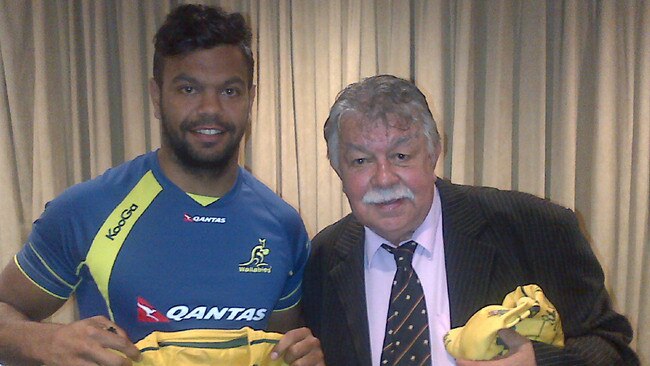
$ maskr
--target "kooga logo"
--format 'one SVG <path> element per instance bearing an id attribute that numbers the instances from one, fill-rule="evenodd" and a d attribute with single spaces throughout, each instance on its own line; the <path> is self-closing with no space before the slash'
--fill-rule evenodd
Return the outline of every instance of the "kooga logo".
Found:
<path id="1" fill-rule="evenodd" d="M 128 219 L 130 219 L 134 211 L 138 210 L 138 205 L 134 204 L 130 204 L 132 205 L 128 209 L 123 210 L 120 216 L 120 219 L 116 226 L 112 228 L 109 228 L 108 232 L 106 236 L 108 239 L 113 240 L 120 232 L 122 228 L 126 223 Z"/>

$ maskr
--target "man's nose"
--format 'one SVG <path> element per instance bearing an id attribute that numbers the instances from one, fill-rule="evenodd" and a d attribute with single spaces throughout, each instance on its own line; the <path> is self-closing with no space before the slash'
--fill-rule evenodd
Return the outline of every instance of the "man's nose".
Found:
<path id="1" fill-rule="evenodd" d="M 222 109 L 221 99 L 220 98 L 220 94 L 216 92 L 211 91 L 207 91 L 202 94 L 200 107 L 199 114 L 212 115 L 220 113 Z"/>
<path id="2" fill-rule="evenodd" d="M 398 176 L 394 170 L 394 166 L 388 161 L 381 161 L 376 164 L 376 168 L 373 177 L 373 184 L 377 187 L 390 187 L 396 184 L 399 180 Z"/>

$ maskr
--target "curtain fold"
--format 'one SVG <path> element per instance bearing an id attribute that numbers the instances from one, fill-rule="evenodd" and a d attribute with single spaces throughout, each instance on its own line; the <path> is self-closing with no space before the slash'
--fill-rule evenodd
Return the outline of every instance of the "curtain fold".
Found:
<path id="1" fill-rule="evenodd" d="M 241 162 L 300 212 L 311 236 L 350 211 L 337 174 L 329 167 L 322 127 L 339 89 L 366 76 L 385 72 L 414 79 L 428 98 L 445 146 L 435 172 L 458 183 L 485 185 L 530 192 L 576 210 L 605 272 L 616 309 L 628 316 L 636 332 L 634 344 L 644 363 L 650 362 L 650 293 L 645 290 L 650 278 L 650 2 L 639 0 L 604 1 L 470 0 L 247 0 L 203 1 L 244 13 L 252 25 L 256 92 L 251 128 L 242 147 Z M 155 31 L 178 0 L 79 0 L 0 0 L 0 193 L 4 198 L 4 218 L 0 222 L 0 265 L 4 265 L 23 244 L 32 224 L 48 201 L 73 184 L 95 177 L 110 167 L 160 146 L 160 124 L 154 117 L 148 93 Z M 71 305 L 54 320 L 66 321 L 75 318 Z"/>

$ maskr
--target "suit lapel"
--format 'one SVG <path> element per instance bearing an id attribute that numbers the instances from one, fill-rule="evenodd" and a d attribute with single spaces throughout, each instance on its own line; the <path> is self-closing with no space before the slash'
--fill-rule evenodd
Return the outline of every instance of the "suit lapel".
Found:
<path id="1" fill-rule="evenodd" d="M 371 365 L 370 347 L 365 290 L 364 267 L 364 228 L 354 217 L 350 215 L 349 222 L 336 245 L 335 250 L 337 263 L 333 265 L 330 274 L 334 287 L 338 289 L 338 296 L 344 310 L 344 315 L 347 321 L 354 348 L 358 357 L 359 365 Z"/>
<path id="2" fill-rule="evenodd" d="M 488 278 L 492 270 L 495 253 L 494 245 L 480 237 L 487 224 L 478 204 L 470 200 L 467 190 L 471 188 L 452 184 L 439 178 L 436 183 L 440 195 L 443 215 L 443 232 L 448 289 L 450 304 L 451 328 L 464 325 L 473 313 L 485 305 L 484 300 L 489 292 L 489 282 L 476 279 Z M 332 268 L 329 274 L 343 308 L 355 352 L 358 356 L 358 365 L 371 365 L 364 277 L 364 227 L 350 214 L 347 224 L 336 245 Z"/>
<path id="3" fill-rule="evenodd" d="M 488 294 L 489 288 L 489 281 L 479 280 L 485 278 L 489 278 L 493 265 L 495 253 L 494 245 L 479 238 L 487 223 L 478 205 L 470 200 L 467 190 L 472 188 L 454 185 L 447 181 L 438 179 L 436 184 L 440 195 L 443 215 L 443 232 L 447 278 L 450 306 L 451 328 L 464 325 L 474 312 L 485 305 L 484 301 Z"/>

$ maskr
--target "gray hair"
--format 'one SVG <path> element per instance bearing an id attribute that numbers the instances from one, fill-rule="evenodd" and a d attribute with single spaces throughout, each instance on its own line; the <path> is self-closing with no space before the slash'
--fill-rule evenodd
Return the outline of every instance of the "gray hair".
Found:
<path id="1" fill-rule="evenodd" d="M 408 123 L 418 122 L 422 125 L 424 134 L 428 141 L 429 152 L 433 157 L 440 145 L 440 137 L 434 119 L 427 103 L 426 98 L 412 82 L 390 75 L 377 75 L 349 85 L 339 93 L 324 126 L 324 135 L 327 143 L 328 157 L 333 168 L 339 173 L 339 157 L 340 119 L 347 112 L 353 111 L 360 114 L 369 121 L 386 120 L 387 114 L 395 114 Z"/>

